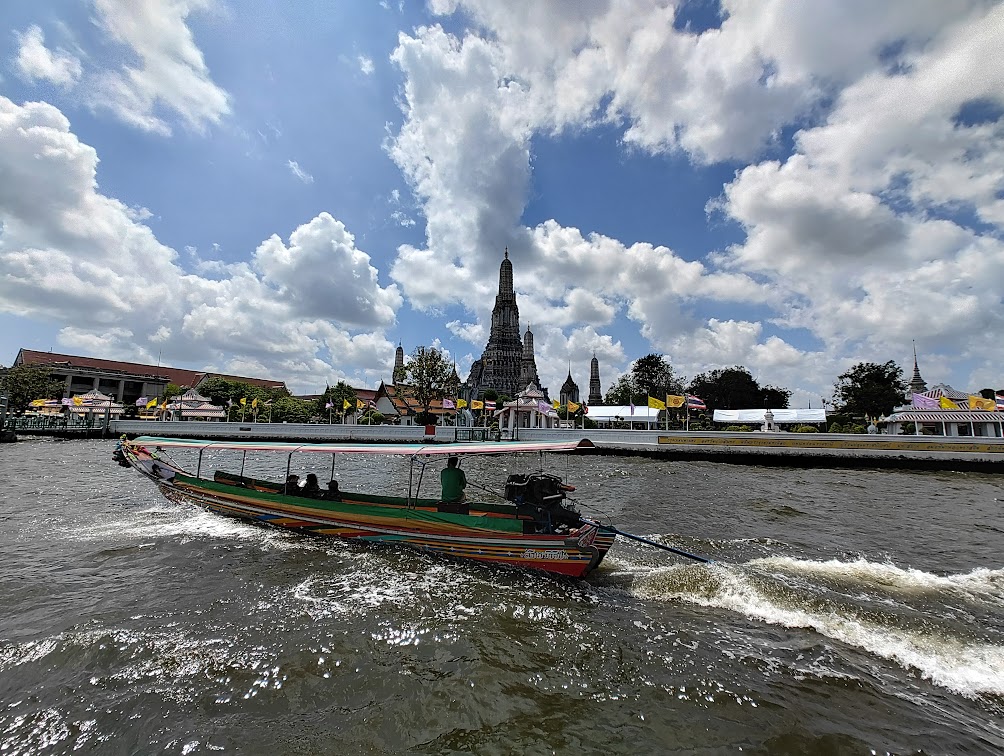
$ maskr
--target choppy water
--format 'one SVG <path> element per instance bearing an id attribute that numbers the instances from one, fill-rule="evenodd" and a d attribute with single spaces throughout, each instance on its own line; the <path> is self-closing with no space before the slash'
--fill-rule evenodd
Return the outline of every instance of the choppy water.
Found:
<path id="1" fill-rule="evenodd" d="M 111 464 L 112 442 L 28 440 L 0 447 L 0 754 L 410 753 L 997 754 L 1004 752 L 1004 478 L 971 474 L 766 469 L 611 457 L 564 457 L 556 465 L 575 484 L 584 511 L 611 518 L 616 526 L 727 562 L 711 568 L 620 540 L 596 576 L 577 582 L 433 558 L 417 553 L 310 539 L 243 524 L 165 501 L 138 474 Z M 343 461 L 336 471 L 345 490 L 366 479 L 404 480 L 404 471 L 384 462 Z M 466 462 L 471 481 L 496 482 L 514 462 L 482 459 Z M 265 461 L 248 459 L 248 473 L 262 472 Z M 234 466 L 221 456 L 203 464 Z M 297 460 L 301 472 L 316 460 Z"/>

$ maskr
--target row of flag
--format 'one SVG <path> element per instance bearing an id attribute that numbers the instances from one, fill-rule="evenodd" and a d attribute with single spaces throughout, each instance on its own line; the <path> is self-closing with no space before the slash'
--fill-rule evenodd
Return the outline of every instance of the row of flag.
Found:
<path id="1" fill-rule="evenodd" d="M 968 406 L 961 406 L 961 404 L 946 397 L 935 398 L 913 392 L 911 405 L 916 409 L 940 409 L 959 410 L 963 409 L 989 411 L 1004 411 L 1004 394 L 995 394 L 995 399 L 988 399 L 974 395 L 969 395 L 967 400 Z"/>
<path id="2" fill-rule="evenodd" d="M 356 399 L 355 402 L 355 408 L 359 410 L 365 409 L 366 405 L 362 400 Z M 343 399 L 342 405 L 342 409 L 345 410 L 352 408 L 352 404 L 348 399 Z M 325 405 L 325 409 L 330 409 L 334 408 L 334 404 L 329 400 Z"/>
<path id="3" fill-rule="evenodd" d="M 689 410 L 706 410 L 707 407 L 703 400 L 694 395 L 687 394 L 683 395 L 666 395 L 665 401 L 649 396 L 648 399 L 648 407 L 660 410 L 665 410 L 668 408 L 680 408 L 685 406 Z M 633 415 L 634 406 L 632 402 L 631 409 Z"/>

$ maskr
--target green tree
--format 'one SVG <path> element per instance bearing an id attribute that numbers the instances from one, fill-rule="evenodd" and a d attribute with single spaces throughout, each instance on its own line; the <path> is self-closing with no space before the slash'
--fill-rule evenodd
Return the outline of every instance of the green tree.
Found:
<path id="1" fill-rule="evenodd" d="M 644 395 L 643 400 L 648 396 L 663 400 L 667 394 L 681 394 L 683 388 L 681 379 L 675 375 L 674 369 L 666 358 L 660 354 L 653 353 L 636 360 L 633 364 L 631 370 L 633 389 L 636 394 Z"/>
<path id="2" fill-rule="evenodd" d="M 653 353 L 634 361 L 629 372 L 621 376 L 608 390 L 604 398 L 604 404 L 615 406 L 633 404 L 645 406 L 649 396 L 663 401 L 668 393 L 678 395 L 683 392 L 683 379 L 676 374 L 668 360 L 661 354 Z"/>
<path id="3" fill-rule="evenodd" d="M 290 396 L 285 396 L 271 401 L 271 422 L 305 423 L 309 421 L 314 409 L 314 402 L 303 400 Z M 250 400 L 247 405 L 250 407 Z"/>
<path id="4" fill-rule="evenodd" d="M 62 397 L 64 383 L 60 381 L 51 379 L 48 367 L 40 366 L 19 365 L 10 368 L 0 379 L 0 390 L 8 396 L 8 411 L 15 415 L 22 412 L 29 406 L 30 402 L 36 399 L 57 399 Z"/>
<path id="5" fill-rule="evenodd" d="M 632 375 L 628 373 L 618 378 L 609 388 L 604 398 L 604 404 L 611 406 L 622 406 L 627 405 L 632 401 L 634 396 L 637 392 Z"/>
<path id="6" fill-rule="evenodd" d="M 164 398 L 169 401 L 174 398 L 184 394 L 188 387 L 184 387 L 171 382 L 164 387 Z"/>
<path id="7" fill-rule="evenodd" d="M 776 409 L 787 408 L 791 394 L 789 390 L 772 386 L 761 387 L 745 367 L 735 366 L 730 368 L 718 369 L 700 374 L 691 381 L 688 387 L 688 392 L 700 397 L 710 409 L 755 409 L 765 407 Z"/>
<path id="8" fill-rule="evenodd" d="M 445 398 L 452 374 L 452 365 L 447 363 L 442 352 L 435 348 L 420 346 L 415 349 L 406 365 L 407 378 L 414 397 L 422 408 L 416 419 L 420 424 L 424 420 L 427 424 L 432 416 L 429 411 L 433 402 Z"/>
<path id="9" fill-rule="evenodd" d="M 903 404 L 908 386 L 904 379 L 902 370 L 893 360 L 883 364 L 869 363 L 859 363 L 838 377 L 833 396 L 837 411 L 855 417 L 876 416 L 890 413 L 894 407 Z"/>
<path id="10" fill-rule="evenodd" d="M 345 402 L 349 402 L 349 410 L 355 410 L 357 397 L 355 389 L 343 381 L 339 381 L 334 387 L 329 386 L 318 400 L 315 413 L 327 419 L 328 411 L 325 405 L 329 402 L 333 405 L 331 409 L 333 414 L 342 417 L 345 412 L 350 411 L 345 409 Z"/>

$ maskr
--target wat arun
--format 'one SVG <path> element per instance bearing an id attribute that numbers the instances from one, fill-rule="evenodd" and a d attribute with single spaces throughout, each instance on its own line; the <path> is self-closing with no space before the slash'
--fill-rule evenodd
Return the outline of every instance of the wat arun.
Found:
<path id="1" fill-rule="evenodd" d="M 520 337 L 519 313 L 513 286 L 513 272 L 506 248 L 500 270 L 498 293 L 492 313 L 490 336 L 481 358 L 473 363 L 466 383 L 468 398 L 474 400 L 481 398 L 487 390 L 492 389 L 501 396 L 514 397 L 530 384 L 546 393 L 546 389 L 540 388 L 533 350 L 533 335 L 528 327 L 524 339 Z"/>

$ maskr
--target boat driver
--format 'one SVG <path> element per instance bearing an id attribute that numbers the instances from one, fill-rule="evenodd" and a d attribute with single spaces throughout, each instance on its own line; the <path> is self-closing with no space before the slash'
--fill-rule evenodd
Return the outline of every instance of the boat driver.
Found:
<path id="1" fill-rule="evenodd" d="M 466 475 L 458 466 L 459 461 L 457 456 L 450 456 L 446 467 L 441 472 L 442 493 L 441 498 L 443 502 L 450 503 L 462 502 L 466 500 L 465 490 L 467 483 Z"/>

